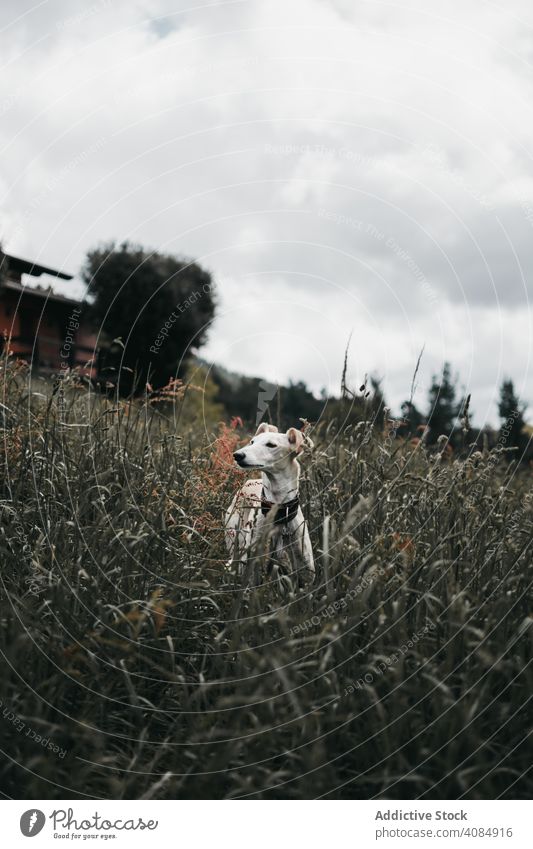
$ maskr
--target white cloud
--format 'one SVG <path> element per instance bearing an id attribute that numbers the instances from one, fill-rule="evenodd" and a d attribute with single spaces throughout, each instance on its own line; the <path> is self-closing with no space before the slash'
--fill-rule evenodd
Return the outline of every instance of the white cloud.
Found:
<path id="1" fill-rule="evenodd" d="M 253 0 L 205 5 L 164 0 L 81 3 L 55 0 L 41 5 L 4 2 L 1 30 L 3 70 L 0 78 L 2 233 L 6 249 L 76 271 L 87 249 L 100 240 L 131 238 L 161 249 L 196 256 L 220 279 L 221 311 L 205 353 L 229 366 L 277 379 L 304 378 L 316 389 L 325 383 L 336 389 L 346 337 L 354 329 L 354 373 L 381 372 L 389 398 L 396 404 L 406 395 L 418 350 L 425 344 L 426 379 L 448 356 L 472 391 L 477 415 L 496 417 L 492 396 L 502 374 L 511 374 L 526 396 L 533 398 L 530 367 L 532 325 L 529 305 L 533 215 L 531 137 L 533 14 L 525 0 L 512 0 L 505 8 L 483 2 L 438 4 L 350 2 L 346 0 Z"/>

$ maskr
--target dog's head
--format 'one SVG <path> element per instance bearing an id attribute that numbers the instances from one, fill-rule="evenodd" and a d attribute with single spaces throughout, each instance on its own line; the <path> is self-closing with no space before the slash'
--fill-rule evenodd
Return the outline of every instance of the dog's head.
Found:
<path id="1" fill-rule="evenodd" d="M 245 468 L 268 470 L 280 470 L 295 459 L 303 450 L 305 438 L 303 432 L 292 427 L 285 433 L 279 433 L 276 426 L 263 423 L 259 425 L 255 435 L 246 446 L 236 451 L 233 456 L 240 467 Z"/>

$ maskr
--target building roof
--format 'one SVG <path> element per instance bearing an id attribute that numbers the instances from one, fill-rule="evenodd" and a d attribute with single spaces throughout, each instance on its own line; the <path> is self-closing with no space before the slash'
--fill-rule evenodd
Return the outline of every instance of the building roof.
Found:
<path id="1" fill-rule="evenodd" d="M 74 305 L 79 306 L 81 301 L 77 299 L 69 298 L 59 293 L 54 292 L 51 287 L 33 286 L 25 285 L 13 280 L 6 279 L 0 288 L 12 290 L 29 296 L 33 296 L 46 299 L 50 301 L 61 302 L 68 305 Z"/>
<path id="2" fill-rule="evenodd" d="M 64 272 L 53 269 L 46 266 L 7 254 L 4 255 L 8 263 L 8 270 L 14 271 L 18 273 L 25 273 L 32 276 L 40 276 L 44 273 L 65 280 L 71 280 L 73 276 Z"/>

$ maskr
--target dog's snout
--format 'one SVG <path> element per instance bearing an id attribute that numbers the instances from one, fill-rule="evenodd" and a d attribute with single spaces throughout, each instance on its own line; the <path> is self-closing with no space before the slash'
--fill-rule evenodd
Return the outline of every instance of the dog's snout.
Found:
<path id="1" fill-rule="evenodd" d="M 245 455 L 243 451 L 237 451 L 232 454 L 234 458 L 237 462 L 241 462 L 244 458 Z"/>

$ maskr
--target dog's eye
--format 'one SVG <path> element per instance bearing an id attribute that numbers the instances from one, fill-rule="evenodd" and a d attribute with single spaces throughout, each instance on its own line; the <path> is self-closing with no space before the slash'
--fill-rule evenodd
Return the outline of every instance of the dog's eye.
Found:
<path id="1" fill-rule="evenodd" d="M 269 442 L 270 443 L 266 443 L 266 447 L 273 448 L 277 447 L 276 446 L 276 444 Z"/>

